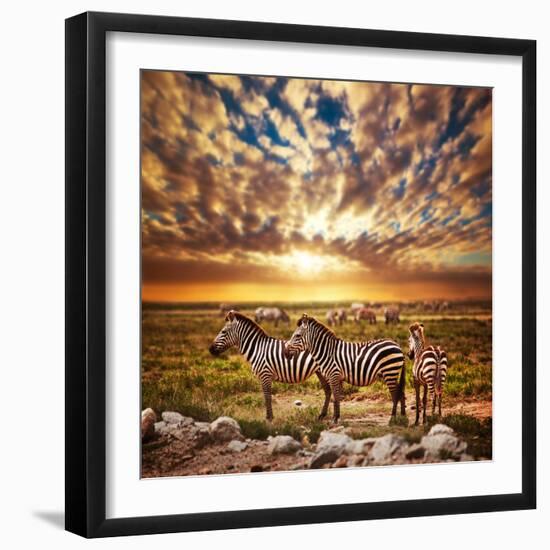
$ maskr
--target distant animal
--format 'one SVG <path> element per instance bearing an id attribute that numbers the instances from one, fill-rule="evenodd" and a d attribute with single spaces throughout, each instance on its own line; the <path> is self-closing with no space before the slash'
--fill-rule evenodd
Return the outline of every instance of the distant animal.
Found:
<path id="1" fill-rule="evenodd" d="M 445 350 L 438 346 L 426 345 L 424 333 L 424 324 L 416 322 L 409 326 L 409 358 L 414 360 L 413 369 L 413 379 L 416 397 L 416 418 L 415 425 L 419 423 L 420 403 L 420 386 L 424 388 L 422 403 L 423 415 L 423 423 L 426 423 L 427 395 L 428 391 L 433 402 L 432 407 L 432 417 L 435 413 L 437 403 L 439 416 L 441 416 L 441 404 L 443 388 L 447 375 L 448 362 Z"/>
<path id="2" fill-rule="evenodd" d="M 369 308 L 362 308 L 355 311 L 355 321 L 358 322 L 362 320 L 366 320 L 370 324 L 376 324 L 377 321 L 375 312 Z"/>
<path id="3" fill-rule="evenodd" d="M 361 309 L 366 307 L 365 304 L 356 302 L 351 304 L 350 309 L 352 316 L 354 316 L 356 310 Z"/>
<path id="4" fill-rule="evenodd" d="M 347 320 L 347 311 L 343 308 L 338 308 L 336 309 L 332 309 L 327 311 L 326 318 L 327 324 L 330 326 L 335 326 L 344 324 Z"/>
<path id="5" fill-rule="evenodd" d="M 385 320 L 386 324 L 396 323 L 396 324 L 400 322 L 400 312 L 398 308 L 393 306 L 391 307 L 387 307 L 384 312 L 385 316 Z"/>
<path id="6" fill-rule="evenodd" d="M 238 311 L 238 310 L 233 304 L 225 303 L 221 303 L 219 307 L 220 316 L 225 316 L 228 312 L 232 310 L 234 311 Z"/>
<path id="7" fill-rule="evenodd" d="M 392 418 L 396 416 L 397 404 L 401 401 L 401 414 L 405 415 L 405 362 L 403 352 L 394 341 L 387 339 L 374 340 L 367 342 L 350 342 L 338 338 L 332 330 L 314 318 L 304 314 L 300 319 L 292 336 L 285 346 L 287 357 L 293 357 L 308 350 L 318 365 L 322 375 L 330 385 L 334 400 L 334 422 L 338 421 L 340 414 L 340 405 L 343 389 L 343 380 L 355 386 L 368 386 L 381 377 L 390 391 L 393 403 Z"/>
<path id="8" fill-rule="evenodd" d="M 325 393 L 325 401 L 319 419 L 323 419 L 327 415 L 331 394 L 330 386 L 322 375 L 312 355 L 308 352 L 303 352 L 290 359 L 285 355 L 285 341 L 268 336 L 264 329 L 244 315 L 231 310 L 226 316 L 225 324 L 208 349 L 212 355 L 217 356 L 233 346 L 237 347 L 251 365 L 253 374 L 260 380 L 264 396 L 267 421 L 273 420 L 272 402 L 272 381 L 279 381 L 289 383 L 298 383 L 307 380 L 311 375 L 316 374 Z"/>
<path id="9" fill-rule="evenodd" d="M 270 321 L 274 322 L 276 328 L 280 321 L 290 325 L 290 318 L 286 312 L 282 309 L 277 307 L 258 307 L 255 312 L 255 320 L 258 324 L 264 321 Z"/>

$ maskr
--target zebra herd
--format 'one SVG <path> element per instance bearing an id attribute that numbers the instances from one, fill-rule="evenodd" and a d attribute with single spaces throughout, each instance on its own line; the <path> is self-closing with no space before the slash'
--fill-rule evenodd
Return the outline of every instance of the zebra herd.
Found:
<path id="1" fill-rule="evenodd" d="M 333 330 L 314 318 L 305 314 L 299 319 L 296 329 L 288 341 L 272 337 L 254 320 L 232 309 L 226 315 L 225 324 L 208 349 L 211 354 L 216 356 L 235 346 L 250 364 L 254 375 L 259 379 L 264 396 L 267 421 L 273 420 L 272 401 L 272 382 L 298 383 L 303 382 L 315 374 L 318 378 L 325 394 L 324 404 L 319 419 L 327 416 L 331 395 L 333 399 L 333 421 L 338 422 L 340 415 L 340 402 L 343 396 L 343 381 L 358 386 L 369 386 L 378 379 L 383 380 L 389 390 L 392 401 L 392 419 L 396 416 L 399 403 L 401 415 L 405 415 L 405 356 L 396 341 L 385 338 L 363 342 L 351 342 L 338 338 Z M 441 347 L 426 346 L 423 324 L 413 323 L 409 328 L 409 356 L 413 361 L 413 379 L 416 395 L 416 425 L 419 421 L 420 403 L 420 387 L 424 389 L 422 404 L 424 424 L 426 420 L 427 392 L 433 402 L 432 415 L 437 405 L 441 416 L 441 395 L 447 372 L 447 355 Z"/>

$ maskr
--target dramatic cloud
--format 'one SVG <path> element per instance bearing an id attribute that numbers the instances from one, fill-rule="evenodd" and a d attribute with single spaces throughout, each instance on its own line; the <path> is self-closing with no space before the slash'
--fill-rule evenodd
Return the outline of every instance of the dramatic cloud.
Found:
<path id="1" fill-rule="evenodd" d="M 288 295 L 319 299 L 371 298 L 487 297 L 491 295 L 492 185 L 492 98 L 490 89 L 436 86 L 197 74 L 178 72 L 148 71 L 142 72 L 142 241 L 144 298 L 149 299 L 280 299 Z"/>

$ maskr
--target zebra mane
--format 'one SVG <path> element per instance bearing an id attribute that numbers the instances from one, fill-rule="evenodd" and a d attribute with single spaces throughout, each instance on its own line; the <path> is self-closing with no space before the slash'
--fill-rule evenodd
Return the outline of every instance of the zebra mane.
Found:
<path id="1" fill-rule="evenodd" d="M 233 320 L 237 320 L 261 333 L 266 336 L 268 336 L 264 329 L 257 323 L 252 319 L 238 312 L 233 312 Z"/>
<path id="2" fill-rule="evenodd" d="M 332 329 L 313 317 L 308 317 L 309 322 L 312 322 L 324 332 L 329 334 L 333 337 L 337 339 L 339 339 L 338 338 L 335 333 Z"/>

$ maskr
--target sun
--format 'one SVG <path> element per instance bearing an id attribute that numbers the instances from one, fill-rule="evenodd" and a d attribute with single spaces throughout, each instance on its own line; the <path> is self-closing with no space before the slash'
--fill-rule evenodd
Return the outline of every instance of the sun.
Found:
<path id="1" fill-rule="evenodd" d="M 296 251 L 288 257 L 291 264 L 292 262 L 296 271 L 307 274 L 315 274 L 320 272 L 327 267 L 327 261 L 321 256 L 302 251 Z"/>
<path id="2" fill-rule="evenodd" d="M 304 277 L 309 277 L 334 268 L 335 266 L 331 265 L 331 258 L 302 250 L 293 250 L 292 252 L 277 257 L 276 262 L 280 269 L 300 275 Z"/>

